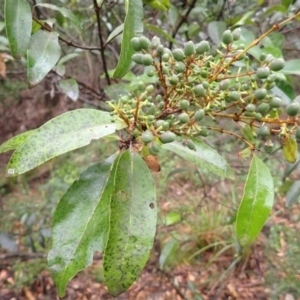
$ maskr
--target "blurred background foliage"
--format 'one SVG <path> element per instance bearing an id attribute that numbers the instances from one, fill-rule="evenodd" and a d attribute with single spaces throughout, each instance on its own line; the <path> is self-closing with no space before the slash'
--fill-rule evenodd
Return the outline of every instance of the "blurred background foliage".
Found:
<path id="1" fill-rule="evenodd" d="M 288 294 L 295 299 L 300 298 L 300 219 L 299 197 L 300 191 L 300 161 L 289 165 L 281 159 L 280 147 L 270 155 L 263 156 L 270 169 L 277 188 L 275 209 L 259 238 L 245 257 L 239 257 L 236 241 L 232 239 L 233 226 L 249 163 L 236 155 L 241 149 L 236 140 L 228 136 L 216 135 L 206 142 L 222 152 L 236 173 L 235 183 L 220 179 L 202 171 L 163 151 L 158 155 L 163 170 L 155 176 L 159 199 L 159 222 L 153 257 L 155 264 L 152 269 L 166 273 L 176 291 L 187 299 L 220 299 L 229 295 L 233 299 L 247 278 L 251 283 L 246 289 L 250 294 L 244 299 L 285 299 Z M 34 5 L 45 1 L 31 1 L 36 20 L 44 20 L 55 28 L 66 42 L 62 42 L 63 55 L 61 61 L 40 85 L 31 90 L 26 89 L 25 61 L 15 62 L 10 56 L 4 28 L 3 0 L 0 2 L 0 143 L 20 132 L 37 127 L 51 118 L 65 111 L 81 107 L 104 108 L 104 101 L 129 90 L 140 81 L 150 80 L 137 65 L 121 80 L 106 79 L 100 53 L 97 23 L 92 1 L 66 0 L 52 0 L 51 4 L 70 9 L 84 29 L 80 32 L 69 19 L 59 12 Z M 103 160 L 108 148 L 118 148 L 115 141 L 107 140 L 62 156 L 37 169 L 15 179 L 4 179 L 4 170 L 0 175 L 0 289 L 24 293 L 24 287 L 29 286 L 46 267 L 45 254 L 51 242 L 51 217 L 57 202 L 73 181 L 77 179 L 80 173 L 94 162 Z M 243 27 L 244 44 L 248 44 L 257 36 L 300 9 L 300 1 L 286 0 L 279 1 L 250 0 L 246 1 L 232 0 L 174 0 L 168 11 L 159 11 L 146 4 L 144 20 L 145 35 L 149 37 L 159 36 L 167 48 L 184 44 L 188 39 L 197 42 L 204 39 L 217 45 L 223 31 L 227 28 Z M 102 36 L 105 43 L 105 62 L 109 74 L 113 73 L 118 61 L 124 17 L 124 1 L 97 1 L 101 6 Z M 299 59 L 300 41 L 300 20 L 290 23 L 263 41 L 264 49 L 276 57 L 284 56 L 286 60 Z M 299 77 L 287 74 L 287 83 L 282 85 L 281 96 L 287 104 L 300 92 Z M 73 87 L 63 89 L 59 81 L 72 78 L 76 80 L 79 92 L 77 97 L 70 97 Z M 90 276 L 99 282 L 103 282 L 101 256 L 95 267 L 90 269 Z M 178 282 L 175 275 L 179 269 L 190 275 L 183 288 L 190 293 L 182 295 L 182 283 Z M 1 155 L 0 160 L 0 169 L 3 170 L 9 156 Z M 258 298 L 250 298 L 255 292 Z"/>

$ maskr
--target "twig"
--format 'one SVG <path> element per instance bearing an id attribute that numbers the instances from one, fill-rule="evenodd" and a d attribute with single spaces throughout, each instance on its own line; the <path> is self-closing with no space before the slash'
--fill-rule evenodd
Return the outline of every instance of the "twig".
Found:
<path id="1" fill-rule="evenodd" d="M 105 56 L 104 49 L 104 42 L 102 37 L 102 33 L 100 15 L 100 9 L 101 9 L 98 5 L 97 0 L 93 0 L 94 4 L 94 9 L 96 14 L 97 20 L 98 30 L 98 34 L 100 42 L 100 50 L 103 66 L 104 71 L 106 79 L 108 85 L 111 85 L 111 83 L 107 68 Z"/>

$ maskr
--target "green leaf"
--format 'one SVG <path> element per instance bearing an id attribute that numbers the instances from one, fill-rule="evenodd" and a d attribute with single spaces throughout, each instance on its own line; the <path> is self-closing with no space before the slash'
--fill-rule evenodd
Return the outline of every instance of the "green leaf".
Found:
<path id="1" fill-rule="evenodd" d="M 112 118 L 108 112 L 104 112 L 92 109 L 79 109 L 73 111 L 67 112 L 47 122 L 26 139 L 14 152 L 6 168 L 7 176 L 16 176 L 32 169 L 57 156 L 72 150 L 88 145 L 94 139 L 99 139 L 127 126 L 123 123 L 119 122 L 112 122 Z"/>
<path id="2" fill-rule="evenodd" d="M 11 51 L 12 55 L 15 59 L 19 59 L 25 55 L 30 43 L 30 38 L 32 26 L 32 20 L 31 9 L 29 3 L 25 0 L 6 0 L 4 9 L 5 13 L 5 17 L 6 33 L 8 38 Z"/>
<path id="3" fill-rule="evenodd" d="M 253 144 L 257 143 L 256 142 L 256 139 L 254 135 L 253 129 L 250 125 L 246 124 L 244 125 L 242 125 L 242 129 L 241 129 L 244 136 L 247 140 Z"/>
<path id="4" fill-rule="evenodd" d="M 113 156 L 102 163 L 95 164 L 82 173 L 79 179 L 73 183 L 60 200 L 57 206 L 53 217 L 52 230 L 52 248 L 48 255 L 48 265 L 57 287 L 59 295 L 63 298 L 67 283 L 72 278 L 81 270 L 89 266 L 93 260 L 93 253 L 96 251 L 103 252 L 106 246 L 109 230 L 110 201 L 114 188 L 115 156 Z"/>
<path id="5" fill-rule="evenodd" d="M 297 201 L 298 201 L 300 194 L 300 180 L 295 180 L 292 185 L 288 191 L 286 195 L 286 203 L 285 201 L 286 207 L 290 207 L 291 205 Z"/>
<path id="6" fill-rule="evenodd" d="M 164 269 L 165 265 L 170 261 L 172 256 L 175 254 L 179 247 L 179 242 L 173 238 L 167 242 L 164 246 L 161 252 L 159 259 L 159 265 L 160 269 Z"/>
<path id="7" fill-rule="evenodd" d="M 143 0 L 143 3 L 150 6 L 155 9 L 159 10 L 166 11 L 170 8 L 170 4 L 171 5 L 169 0 Z"/>
<path id="8" fill-rule="evenodd" d="M 128 0 L 128 7 L 124 23 L 123 40 L 122 38 L 121 52 L 117 67 L 113 75 L 114 78 L 121 78 L 126 74 L 130 67 L 132 60 L 132 56 L 135 52 L 131 45 L 130 41 L 133 37 L 137 35 L 142 34 L 143 30 L 143 24 L 142 20 L 143 16 L 143 5 L 141 0 Z"/>
<path id="9" fill-rule="evenodd" d="M 286 135 L 283 141 L 283 151 L 285 159 L 289 162 L 292 163 L 296 162 L 296 161 L 298 157 L 298 148 L 297 143 L 295 139 L 288 135 Z"/>
<path id="10" fill-rule="evenodd" d="M 172 225 L 181 221 L 182 217 L 181 219 L 181 214 L 179 212 L 175 211 L 172 211 L 168 213 L 165 218 L 165 225 L 167 226 Z"/>
<path id="11" fill-rule="evenodd" d="M 292 0 L 282 0 L 281 2 L 283 6 L 285 6 L 287 8 L 292 4 L 293 4 L 294 1 Z"/>
<path id="12" fill-rule="evenodd" d="M 212 41 L 217 45 L 219 45 L 221 42 L 223 32 L 226 30 L 226 23 L 222 21 L 213 21 L 208 24 L 208 34 Z"/>
<path id="13" fill-rule="evenodd" d="M 30 46 L 27 53 L 27 79 L 30 87 L 33 87 L 39 83 L 48 73 L 55 65 L 59 59 L 61 54 L 61 50 L 60 46 L 58 42 L 58 33 L 54 32 L 50 32 L 43 30 L 38 30 L 31 38 Z"/>
<path id="14" fill-rule="evenodd" d="M 111 85 L 107 85 L 104 87 L 104 91 L 108 96 L 111 99 L 117 101 L 120 97 L 124 95 L 128 95 L 129 91 L 126 89 L 126 85 L 122 83 L 118 83 Z"/>
<path id="15" fill-rule="evenodd" d="M 171 42 L 175 45 L 178 46 L 178 42 L 167 33 L 165 31 L 158 27 L 154 25 L 146 23 L 144 23 L 145 28 L 154 32 L 162 36 L 163 37 L 167 40 Z"/>
<path id="16" fill-rule="evenodd" d="M 127 150 L 118 157 L 117 161 L 114 183 L 115 181 L 115 189 L 111 201 L 110 229 L 108 242 L 104 255 L 104 275 L 109 292 L 114 296 L 116 296 L 127 290 L 137 278 L 147 261 L 149 257 L 153 244 L 156 228 L 157 213 L 156 200 L 156 192 L 152 176 L 145 162 L 139 155 L 132 151 Z"/>
<path id="17" fill-rule="evenodd" d="M 180 142 L 176 141 L 171 143 L 163 144 L 161 148 L 174 152 L 178 155 L 187 160 L 195 164 L 200 170 L 204 169 L 214 173 L 216 175 L 232 179 L 234 179 L 234 175 L 233 171 L 228 164 L 225 159 L 221 156 L 213 149 L 206 144 L 199 140 L 195 138 L 190 138 L 193 142 L 195 146 L 195 150 L 191 150 Z"/>
<path id="18" fill-rule="evenodd" d="M 71 79 L 60 80 L 59 83 L 60 88 L 64 91 L 63 92 L 72 100 L 76 102 L 79 96 L 79 89 L 77 81 L 75 79 L 71 78 Z"/>
<path id="19" fill-rule="evenodd" d="M 294 59 L 285 62 L 285 66 L 280 72 L 287 75 L 300 75 L 300 59 Z"/>
<path id="20" fill-rule="evenodd" d="M 118 26 L 111 32 L 106 41 L 106 45 L 107 44 L 114 39 L 123 32 L 124 28 L 124 23 L 123 23 Z"/>
<path id="21" fill-rule="evenodd" d="M 285 80 L 278 80 L 280 81 L 276 81 L 276 85 L 272 90 L 273 94 L 274 94 L 282 99 L 284 104 L 287 105 L 289 104 L 295 99 L 296 95 L 295 91 L 293 87 L 290 83 Z"/>
<path id="22" fill-rule="evenodd" d="M 6 152 L 10 150 L 14 150 L 15 149 L 20 145 L 31 135 L 36 131 L 34 130 L 29 130 L 31 131 L 24 132 L 18 135 L 13 137 L 5 142 L 1 145 L 0 146 L 0 154 Z"/>
<path id="23" fill-rule="evenodd" d="M 60 12 L 63 17 L 67 18 L 80 30 L 82 30 L 82 26 L 80 21 L 71 11 L 66 8 L 57 6 L 53 4 L 45 3 L 40 3 L 36 6 L 47 8 L 56 11 Z"/>
<path id="24" fill-rule="evenodd" d="M 287 9 L 285 6 L 279 5 L 272 5 L 260 16 L 262 19 L 267 17 L 270 14 L 274 12 L 279 12 L 286 13 Z"/>
<path id="25" fill-rule="evenodd" d="M 272 208 L 274 199 L 274 186 L 272 177 L 268 168 L 259 158 L 254 155 L 251 162 L 249 171 L 244 189 L 244 194 L 238 210 L 236 222 L 236 232 L 238 241 L 241 246 L 249 245 L 257 237 L 268 217 Z"/>
<path id="26" fill-rule="evenodd" d="M 278 32 L 274 32 L 264 38 L 262 41 L 262 45 L 266 46 L 264 47 L 277 48 L 281 50 L 283 47 L 285 42 L 285 38 L 283 34 Z"/>

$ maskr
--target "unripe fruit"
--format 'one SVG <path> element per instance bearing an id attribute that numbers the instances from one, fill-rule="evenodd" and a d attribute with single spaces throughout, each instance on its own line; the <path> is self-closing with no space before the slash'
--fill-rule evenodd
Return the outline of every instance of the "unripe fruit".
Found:
<path id="1" fill-rule="evenodd" d="M 240 99 L 240 93 L 237 91 L 231 91 L 230 93 L 229 91 L 227 98 L 225 99 L 229 101 L 227 102 L 232 102 L 236 101 Z"/>
<path id="2" fill-rule="evenodd" d="M 163 55 L 164 51 L 164 46 L 163 45 L 159 45 L 156 49 L 157 54 L 159 55 Z"/>
<path id="3" fill-rule="evenodd" d="M 203 81 L 202 84 L 202 86 L 206 89 L 210 88 L 209 87 L 209 83 L 207 81 Z"/>
<path id="4" fill-rule="evenodd" d="M 180 62 L 179 62 L 175 64 L 174 70 L 178 73 L 180 73 L 184 72 L 186 68 L 184 63 Z"/>
<path id="5" fill-rule="evenodd" d="M 132 60 L 136 63 L 142 65 L 143 63 L 143 59 L 144 55 L 139 53 L 135 53 L 134 55 L 133 53 Z"/>
<path id="6" fill-rule="evenodd" d="M 256 107 L 255 106 L 254 104 L 248 104 L 245 109 L 246 109 L 246 111 L 250 112 L 254 112 Z"/>
<path id="7" fill-rule="evenodd" d="M 130 41 L 130 42 L 132 46 L 135 51 L 140 51 L 141 49 L 139 41 L 140 39 L 137 37 L 133 37 Z"/>
<path id="8" fill-rule="evenodd" d="M 189 108 L 190 104 L 188 100 L 182 99 L 184 100 L 180 100 L 179 105 L 182 110 L 187 110 Z"/>
<path id="9" fill-rule="evenodd" d="M 144 66 L 148 66 L 152 65 L 153 61 L 153 59 L 151 55 L 149 54 L 144 54 L 142 60 Z"/>
<path id="10" fill-rule="evenodd" d="M 189 122 L 190 118 L 188 114 L 186 113 L 182 113 L 178 115 L 178 118 L 181 123 L 185 123 L 184 124 Z"/>
<path id="11" fill-rule="evenodd" d="M 240 39 L 240 37 L 241 29 L 239 28 L 235 28 L 237 29 L 233 30 L 232 34 L 234 42 L 235 41 L 236 41 Z"/>
<path id="12" fill-rule="evenodd" d="M 262 100 L 267 96 L 267 92 L 266 89 L 262 88 L 258 89 L 254 92 L 255 99 L 256 98 L 258 100 Z"/>
<path id="13" fill-rule="evenodd" d="M 223 32 L 222 37 L 222 42 L 227 45 L 231 44 L 233 41 L 233 36 L 230 30 L 227 30 Z"/>
<path id="14" fill-rule="evenodd" d="M 223 90 L 227 90 L 229 86 L 230 82 L 230 81 L 229 79 L 225 79 L 221 81 L 219 85 L 219 89 L 225 91 Z"/>
<path id="15" fill-rule="evenodd" d="M 165 121 L 163 120 L 157 120 L 155 123 L 155 127 L 158 128 L 162 126 Z"/>
<path id="16" fill-rule="evenodd" d="M 293 102 L 287 106 L 286 111 L 287 114 L 292 117 L 296 116 L 299 112 L 300 108 L 299 102 Z"/>
<path id="17" fill-rule="evenodd" d="M 270 63 L 274 58 L 275 57 L 271 54 L 267 54 L 264 61 L 266 62 L 264 63 Z"/>
<path id="18" fill-rule="evenodd" d="M 259 129 L 259 135 L 263 137 L 269 136 L 270 134 L 270 130 L 268 126 L 264 125 L 262 125 Z"/>
<path id="19" fill-rule="evenodd" d="M 179 81 L 178 77 L 176 75 L 172 75 L 170 79 L 170 83 L 173 85 L 176 85 Z"/>
<path id="20" fill-rule="evenodd" d="M 206 95 L 206 91 L 203 86 L 204 85 L 200 84 L 198 85 L 194 88 L 195 94 L 202 97 Z"/>
<path id="21" fill-rule="evenodd" d="M 153 142 L 151 146 L 150 148 L 149 146 L 149 150 L 152 155 L 157 155 L 159 152 L 161 148 L 161 145 L 159 143 L 155 142 Z"/>
<path id="22" fill-rule="evenodd" d="M 189 149 L 192 150 L 196 150 L 196 147 L 194 143 L 192 142 L 194 141 L 188 140 L 187 140 L 186 144 Z"/>
<path id="23" fill-rule="evenodd" d="M 249 84 L 245 83 L 242 85 L 242 90 L 245 91 L 249 90 L 250 87 Z"/>
<path id="24" fill-rule="evenodd" d="M 266 58 L 266 54 L 264 53 L 263 52 L 260 56 L 259 60 L 262 61 L 264 61 Z"/>
<path id="25" fill-rule="evenodd" d="M 174 141 L 176 137 L 176 136 L 173 132 L 167 131 L 165 132 L 163 132 L 160 137 L 160 141 L 165 144 L 166 143 L 170 143 Z"/>
<path id="26" fill-rule="evenodd" d="M 147 115 L 154 115 L 156 113 L 156 109 L 155 105 L 152 104 L 149 108 L 148 106 L 147 113 Z"/>
<path id="27" fill-rule="evenodd" d="M 153 69 L 148 69 L 146 74 L 148 75 L 146 76 L 153 77 L 155 74 L 155 70 Z"/>
<path id="28" fill-rule="evenodd" d="M 255 113 L 255 118 L 257 121 L 261 121 L 261 120 L 263 117 L 261 113 Z"/>
<path id="29" fill-rule="evenodd" d="M 140 91 L 144 91 L 145 87 L 144 82 L 143 81 L 139 81 L 137 85 L 138 90 Z"/>
<path id="30" fill-rule="evenodd" d="M 203 109 L 199 109 L 199 110 L 195 112 L 194 117 L 196 121 L 200 121 L 204 118 L 205 114 L 204 110 Z"/>
<path id="31" fill-rule="evenodd" d="M 141 139 L 143 142 L 147 144 L 148 143 L 152 142 L 153 140 L 153 136 L 152 132 L 148 131 L 144 131 L 142 134 Z"/>
<path id="32" fill-rule="evenodd" d="M 162 102 L 161 101 L 158 105 L 158 108 L 162 110 L 164 108 L 165 104 Z"/>
<path id="33" fill-rule="evenodd" d="M 271 140 L 267 140 L 264 146 L 264 148 L 265 152 L 269 154 L 270 153 L 273 151 L 274 145 L 272 141 Z"/>
<path id="34" fill-rule="evenodd" d="M 260 79 L 265 79 L 270 75 L 270 71 L 269 67 L 260 67 L 262 68 L 258 68 L 256 73 L 256 77 Z"/>
<path id="35" fill-rule="evenodd" d="M 184 47 L 184 52 L 185 56 L 188 56 L 186 57 L 193 55 L 195 52 L 195 46 L 193 42 L 191 41 L 190 41 L 186 43 Z"/>
<path id="36" fill-rule="evenodd" d="M 178 49 L 174 49 L 172 52 L 173 56 L 176 61 L 180 61 L 184 60 L 185 56 L 184 53 L 182 49 L 176 48 Z"/>
<path id="37" fill-rule="evenodd" d="M 170 57 L 171 56 L 167 53 L 164 53 L 162 56 L 162 61 L 167 62 L 169 61 Z"/>
<path id="38" fill-rule="evenodd" d="M 154 36 L 151 41 L 151 46 L 150 44 L 151 49 L 156 49 L 161 43 L 160 38 L 159 38 L 156 36 Z"/>
<path id="39" fill-rule="evenodd" d="M 210 46 L 208 42 L 209 41 L 202 41 L 196 45 L 196 53 L 200 55 L 206 53 L 204 52 L 208 52 L 210 50 Z"/>
<path id="40" fill-rule="evenodd" d="M 269 103 L 271 108 L 277 108 L 281 107 L 282 103 L 282 100 L 280 98 L 276 97 L 275 97 L 271 99 Z"/>
<path id="41" fill-rule="evenodd" d="M 269 110 L 270 109 L 270 105 L 267 103 L 262 103 L 258 106 L 257 111 L 264 116 Z"/>
<path id="42" fill-rule="evenodd" d="M 207 137 L 209 134 L 209 130 L 208 132 L 207 128 L 201 128 L 201 131 L 198 133 L 202 136 Z"/>
<path id="43" fill-rule="evenodd" d="M 141 49 L 147 50 L 149 47 L 151 43 L 149 39 L 143 36 L 139 38 L 139 45 Z"/>
<path id="44" fill-rule="evenodd" d="M 270 83 L 268 83 L 265 88 L 268 90 L 270 90 L 276 86 L 276 83 L 274 82 Z"/>
<path id="45" fill-rule="evenodd" d="M 146 87 L 146 92 L 148 93 L 152 93 L 154 90 L 154 86 L 152 85 L 150 85 Z"/>
<path id="46" fill-rule="evenodd" d="M 131 135 L 136 138 L 139 136 L 139 131 L 136 127 L 132 132 Z"/>
<path id="47" fill-rule="evenodd" d="M 285 64 L 285 61 L 281 58 L 277 59 L 272 60 L 269 66 L 272 71 L 278 71 L 284 68 Z"/>
<path id="48" fill-rule="evenodd" d="M 173 121 L 171 120 L 167 121 L 163 121 L 165 122 L 162 124 L 164 130 L 165 130 L 169 129 L 170 125 Z"/>
<path id="49" fill-rule="evenodd" d="M 296 139 L 300 140 L 300 127 L 298 127 L 295 134 Z"/>

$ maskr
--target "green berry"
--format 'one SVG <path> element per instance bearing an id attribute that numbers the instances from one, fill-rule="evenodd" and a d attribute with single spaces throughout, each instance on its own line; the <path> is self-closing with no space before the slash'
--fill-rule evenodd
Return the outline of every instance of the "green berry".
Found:
<path id="1" fill-rule="evenodd" d="M 264 116 L 260 113 L 255 113 L 255 118 L 257 121 L 261 121 L 261 120 L 263 117 Z"/>
<path id="2" fill-rule="evenodd" d="M 270 90 L 276 86 L 276 83 L 274 82 L 270 83 L 266 83 L 268 84 L 264 87 L 268 90 Z"/>
<path id="3" fill-rule="evenodd" d="M 162 61 L 167 62 L 169 61 L 170 57 L 171 56 L 167 53 L 164 53 L 162 56 Z"/>
<path id="4" fill-rule="evenodd" d="M 264 125 L 262 125 L 259 129 L 259 135 L 263 137 L 269 136 L 270 134 L 270 130 L 268 126 Z"/>
<path id="5" fill-rule="evenodd" d="M 266 54 L 264 53 L 263 52 L 260 56 L 259 60 L 262 61 L 264 61 L 266 58 Z"/>
<path id="6" fill-rule="evenodd" d="M 210 50 L 210 46 L 208 42 L 209 41 L 202 41 L 196 45 L 196 49 L 195 49 L 197 54 L 201 55 Z"/>
<path id="7" fill-rule="evenodd" d="M 174 69 L 177 73 L 181 73 L 185 71 L 186 67 L 184 63 L 180 62 L 178 62 L 177 64 L 176 62 Z"/>
<path id="8" fill-rule="evenodd" d="M 262 114 L 263 116 L 269 111 L 270 107 L 271 106 L 267 103 L 261 103 L 258 107 L 257 109 L 258 113 Z"/>
<path id="9" fill-rule="evenodd" d="M 277 108 L 281 107 L 282 103 L 282 100 L 280 98 L 276 97 L 275 97 L 271 99 L 269 103 L 271 108 Z"/>
<path id="10" fill-rule="evenodd" d="M 141 136 L 141 140 L 145 143 L 147 144 L 148 143 L 152 142 L 154 137 L 153 136 L 152 132 L 150 131 L 144 131 Z"/>
<path id="11" fill-rule="evenodd" d="M 163 109 L 165 105 L 164 102 L 160 102 L 158 105 L 158 108 L 162 110 Z"/>
<path id="12" fill-rule="evenodd" d="M 263 88 L 259 88 L 261 89 L 257 89 L 254 93 L 254 95 L 257 100 L 261 100 L 265 99 L 265 98 L 267 95 L 267 90 Z"/>
<path id="13" fill-rule="evenodd" d="M 206 91 L 202 84 L 198 84 L 194 89 L 196 95 L 200 96 L 202 97 L 206 95 Z"/>
<path id="14" fill-rule="evenodd" d="M 163 120 L 157 120 L 155 123 L 155 127 L 158 128 L 162 126 L 165 121 Z"/>
<path id="15" fill-rule="evenodd" d="M 244 83 L 242 86 L 242 90 L 245 91 L 249 90 L 250 87 L 248 83 Z"/>
<path id="16" fill-rule="evenodd" d="M 146 76 L 153 77 L 155 74 L 155 69 L 151 68 L 152 69 L 148 69 L 146 73 L 148 75 Z"/>
<path id="17" fill-rule="evenodd" d="M 296 139 L 300 140 L 300 127 L 298 127 L 295 134 Z"/>
<path id="18" fill-rule="evenodd" d="M 264 63 L 270 63 L 274 58 L 275 57 L 271 54 L 267 54 L 264 61 L 266 62 Z"/>
<path id="19" fill-rule="evenodd" d="M 156 109 L 155 105 L 151 104 L 152 105 L 148 107 L 147 111 L 147 115 L 154 115 L 156 113 Z"/>
<path id="20" fill-rule="evenodd" d="M 237 29 L 233 30 L 232 34 L 234 42 L 235 41 L 236 41 L 240 39 L 241 29 L 239 28 L 235 28 Z"/>
<path id="21" fill-rule="evenodd" d="M 250 103 L 250 104 L 247 105 L 245 109 L 246 109 L 246 111 L 250 112 L 254 112 L 256 108 L 255 105 Z"/>
<path id="22" fill-rule="evenodd" d="M 190 104 L 188 100 L 182 99 L 184 100 L 180 100 L 179 105 L 182 110 L 187 110 L 189 108 Z"/>
<path id="23" fill-rule="evenodd" d="M 209 134 L 209 130 L 208 132 L 207 128 L 201 128 L 200 132 L 198 133 L 202 136 L 207 137 Z"/>
<path id="24" fill-rule="evenodd" d="M 153 142 L 151 146 L 149 147 L 149 151 L 151 154 L 156 156 L 159 152 L 161 148 L 160 144 L 156 142 Z"/>
<path id="25" fill-rule="evenodd" d="M 136 138 L 138 137 L 140 132 L 139 131 L 136 127 L 132 132 L 131 135 Z"/>
<path id="26" fill-rule="evenodd" d="M 236 101 L 240 99 L 240 93 L 237 91 L 231 91 L 230 93 L 229 91 L 227 98 L 226 96 L 226 100 L 228 100 L 228 102 L 232 102 Z"/>
<path id="27" fill-rule="evenodd" d="M 182 49 L 176 48 L 178 49 L 174 49 L 172 52 L 173 55 L 175 60 L 178 61 L 183 61 L 185 57 L 184 53 Z"/>
<path id="28" fill-rule="evenodd" d="M 176 137 L 176 136 L 173 132 L 167 131 L 165 132 L 163 132 L 160 137 L 160 141 L 165 144 L 166 143 L 170 143 L 174 141 Z"/>
<path id="29" fill-rule="evenodd" d="M 269 140 L 265 142 L 264 147 L 265 152 L 269 154 L 270 153 L 273 151 L 274 145 L 272 141 L 270 140 Z"/>
<path id="30" fill-rule="evenodd" d="M 228 45 L 232 43 L 233 41 L 233 36 L 230 30 L 227 30 L 223 32 L 222 37 L 222 42 L 226 45 Z"/>
<path id="31" fill-rule="evenodd" d="M 165 130 L 169 129 L 170 125 L 173 121 L 171 120 L 167 121 L 163 121 L 165 122 L 162 124 L 164 130 Z"/>
<path id="32" fill-rule="evenodd" d="M 188 114 L 186 113 L 182 113 L 178 115 L 178 119 L 181 123 L 185 123 L 184 124 L 189 122 L 190 118 Z"/>
<path id="33" fill-rule="evenodd" d="M 152 65 L 153 61 L 153 59 L 151 55 L 149 54 L 144 54 L 142 60 L 144 66 L 148 66 Z"/>
<path id="34" fill-rule="evenodd" d="M 297 102 L 293 102 L 287 106 L 286 111 L 287 114 L 292 117 L 296 116 L 299 112 L 300 108 L 299 102 L 295 101 Z"/>
<path id="35" fill-rule="evenodd" d="M 154 86 L 152 85 L 148 85 L 146 88 L 146 92 L 148 93 L 152 93 L 154 90 Z"/>
<path id="36" fill-rule="evenodd" d="M 140 91 L 144 91 L 145 87 L 144 82 L 143 81 L 139 81 L 137 85 L 138 90 Z"/>
<path id="37" fill-rule="evenodd" d="M 196 147 L 193 141 L 189 140 L 187 140 L 186 144 L 189 149 L 192 150 L 196 150 Z"/>
<path id="38" fill-rule="evenodd" d="M 158 47 L 157 45 L 156 51 L 158 55 L 163 55 L 164 51 L 164 46 L 163 45 L 159 45 Z"/>
<path id="39" fill-rule="evenodd" d="M 209 87 L 209 83 L 207 81 L 203 81 L 202 84 L 205 89 L 208 89 Z"/>
<path id="40" fill-rule="evenodd" d="M 272 60 L 269 66 L 272 71 L 278 71 L 284 68 L 285 64 L 285 61 L 281 58 L 277 59 Z"/>
<path id="41" fill-rule="evenodd" d="M 135 51 L 140 51 L 141 49 L 139 41 L 140 39 L 137 37 L 133 37 L 130 41 L 130 42 L 132 46 Z"/>
<path id="42" fill-rule="evenodd" d="M 172 75 L 170 78 L 170 82 L 173 86 L 174 85 L 178 84 L 179 80 L 177 76 L 176 75 Z"/>
<path id="43" fill-rule="evenodd" d="M 225 79 L 221 81 L 219 85 L 219 89 L 225 91 L 223 90 L 227 90 L 229 86 L 230 82 L 230 81 L 229 79 Z"/>
<path id="44" fill-rule="evenodd" d="M 256 76 L 259 79 L 265 79 L 270 75 L 270 71 L 269 67 L 261 67 L 257 69 Z"/>
<path id="45" fill-rule="evenodd" d="M 144 55 L 139 53 L 135 53 L 134 55 L 133 53 L 132 60 L 136 63 L 142 65 L 143 63 L 143 59 Z"/>
<path id="46" fill-rule="evenodd" d="M 161 43 L 160 38 L 159 38 L 156 36 L 154 36 L 151 41 L 151 46 L 150 44 L 151 49 L 156 49 L 160 44 L 161 46 Z"/>
<path id="47" fill-rule="evenodd" d="M 139 45 L 141 49 L 146 50 L 148 49 L 151 44 L 150 40 L 147 38 L 143 36 L 139 38 Z"/>
<path id="48" fill-rule="evenodd" d="M 185 56 L 188 56 L 186 57 L 193 55 L 195 52 L 195 46 L 193 42 L 191 41 L 190 41 L 186 43 L 184 47 L 184 52 Z"/>
<path id="49" fill-rule="evenodd" d="M 203 109 L 199 109 L 199 110 L 195 112 L 194 117 L 195 120 L 197 121 L 201 121 L 205 116 L 205 111 Z"/>

